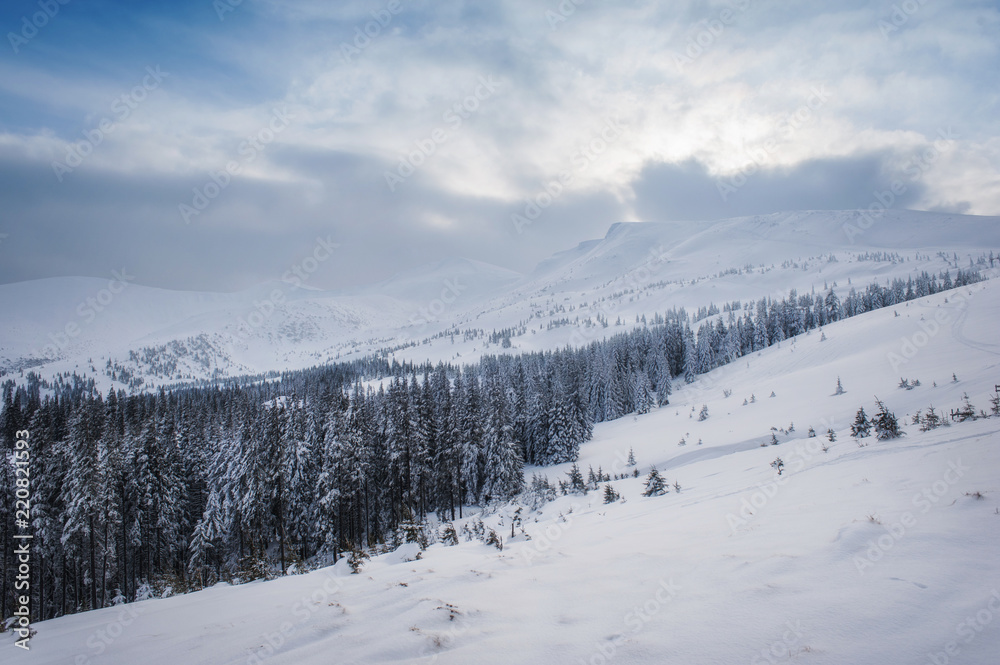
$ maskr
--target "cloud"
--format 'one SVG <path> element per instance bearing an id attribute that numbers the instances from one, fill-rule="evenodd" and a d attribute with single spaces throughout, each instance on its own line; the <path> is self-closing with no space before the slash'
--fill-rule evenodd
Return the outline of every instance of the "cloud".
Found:
<path id="1" fill-rule="evenodd" d="M 866 208 L 874 202 L 876 194 L 891 190 L 893 182 L 906 183 L 909 179 L 906 174 L 887 169 L 886 155 L 863 155 L 854 157 L 814 159 L 789 167 L 762 168 L 743 174 L 713 176 L 702 163 L 692 160 L 678 164 L 652 164 L 647 166 L 634 184 L 636 211 L 644 221 L 707 220 L 761 214 L 783 210 L 833 210 Z M 908 182 L 903 193 L 895 197 L 894 207 L 907 208 L 920 199 L 926 188 L 921 182 Z"/>
<path id="2" fill-rule="evenodd" d="M 156 6 L 97 0 L 67 6 L 20 51 L 0 64 L 0 201 L 5 213 L 0 282 L 62 274 L 102 275 L 123 261 L 135 262 L 139 282 L 171 288 L 239 289 L 279 276 L 321 234 L 333 233 L 346 251 L 316 275 L 317 285 L 329 288 L 379 279 L 397 271 L 450 256 L 465 256 L 524 271 L 550 253 L 603 234 L 612 222 L 639 219 L 704 219 L 796 208 L 849 208 L 869 205 L 873 192 L 899 179 L 907 188 L 894 205 L 1000 214 L 1000 114 L 996 62 L 1000 54 L 1000 11 L 989 2 L 926 3 L 888 34 L 879 28 L 892 9 L 860 0 L 831 5 L 789 5 L 777 1 L 565 3 L 512 0 L 486 4 L 455 0 L 402 0 L 393 14 L 387 1 L 245 0 L 220 19 L 210 2 L 195 0 Z M 111 114 L 113 102 L 140 82 L 148 65 L 171 73 L 60 183 L 50 168 Z M 177 209 L 235 159 L 241 171 L 191 224 L 184 224 Z M 510 219 L 569 171 L 572 176 L 541 215 L 518 235 Z M 276 108 L 295 116 L 286 128 L 245 163 L 242 147 L 266 128 Z M 401 185 L 390 189 L 385 178 L 433 136 L 442 137 Z M 775 145 L 746 183 L 722 199 L 715 180 L 737 177 L 765 145 Z M 18 0 L 0 9 L 0 24 L 16 27 L 35 3 Z M 455 125 L 454 111 L 476 95 L 483 77 L 500 82 L 490 94 L 474 100 Z M 938 143 L 942 130 L 956 134 L 925 168 L 910 168 Z M 623 128 L 613 141 L 600 143 L 609 121 Z"/>

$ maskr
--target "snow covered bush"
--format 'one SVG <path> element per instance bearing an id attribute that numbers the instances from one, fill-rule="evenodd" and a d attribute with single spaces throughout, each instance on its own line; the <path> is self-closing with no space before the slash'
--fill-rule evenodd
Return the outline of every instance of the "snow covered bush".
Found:
<path id="1" fill-rule="evenodd" d="M 877 440 L 888 440 L 904 436 L 905 433 L 900 429 L 898 422 L 894 414 L 888 410 L 882 401 L 876 399 L 879 410 L 877 414 L 872 418 L 872 423 L 875 429 Z"/>
<path id="2" fill-rule="evenodd" d="M 855 420 L 851 426 L 851 436 L 857 439 L 869 436 L 871 428 L 871 424 L 867 415 L 862 406 L 857 413 Z"/>
<path id="3" fill-rule="evenodd" d="M 643 493 L 643 497 L 659 496 L 666 493 L 666 487 L 664 479 L 661 476 L 655 466 L 651 468 L 645 482 L 645 489 Z"/>

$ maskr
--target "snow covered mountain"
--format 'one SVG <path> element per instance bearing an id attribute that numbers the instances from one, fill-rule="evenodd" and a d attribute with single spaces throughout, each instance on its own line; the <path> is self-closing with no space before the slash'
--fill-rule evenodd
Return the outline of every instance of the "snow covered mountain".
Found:
<path id="1" fill-rule="evenodd" d="M 409 271 L 368 287 L 329 292 L 307 288 L 293 277 L 235 294 L 176 292 L 133 284 L 124 269 L 107 279 L 55 278 L 0 286 L 0 306 L 6 315 L 0 326 L 0 368 L 20 379 L 20 370 L 34 369 L 43 376 L 69 371 L 97 377 L 99 385 L 144 389 L 183 382 L 304 367 L 386 351 L 398 359 L 471 361 L 483 353 L 558 348 L 629 329 L 640 316 L 683 306 L 691 310 L 746 299 L 785 295 L 792 287 L 804 293 L 834 287 L 846 293 L 851 285 L 967 267 L 1000 246 L 1000 218 L 890 210 L 874 215 L 866 211 L 805 211 L 705 222 L 615 223 L 603 239 L 589 241 L 549 258 L 527 276 L 476 261 L 451 260 Z M 488 338 L 493 331 L 503 331 L 504 345 Z"/>
<path id="2" fill-rule="evenodd" d="M 0 641 L 0 659 L 6 663 L 204 664 L 555 663 L 991 663 L 1000 649 L 1000 596 L 999 417 L 976 418 L 924 431 L 912 419 L 932 405 L 945 414 L 966 400 L 987 413 L 1000 375 L 1000 348 L 994 331 L 1000 318 L 1000 284 L 992 280 L 848 318 L 715 369 L 688 386 L 679 381 L 668 406 L 596 426 L 593 439 L 582 447 L 578 466 L 613 476 L 594 490 L 510 504 L 457 520 L 459 543 L 433 542 L 423 552 L 415 542 L 374 558 L 353 575 L 346 558 L 333 567 L 271 581 L 231 586 L 224 584 L 182 596 L 154 599 L 40 622 L 29 652 L 17 650 L 7 634 Z M 899 417 L 906 435 L 898 440 L 852 439 L 849 427 L 859 406 L 874 412 L 876 395 Z M 569 262 L 614 251 L 633 228 L 617 227 L 608 238 Z M 665 495 L 644 497 L 645 477 L 654 465 L 669 483 Z M 473 537 L 480 524 L 503 535 L 502 550 Z M 565 480 L 570 464 L 525 471 Z M 622 496 L 605 504 L 604 484 Z M 838 377 L 846 392 L 836 395 Z"/>

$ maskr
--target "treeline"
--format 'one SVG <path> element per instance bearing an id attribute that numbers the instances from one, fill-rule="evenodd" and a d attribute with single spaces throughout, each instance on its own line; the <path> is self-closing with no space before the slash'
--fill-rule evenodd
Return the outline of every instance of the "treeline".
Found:
<path id="1" fill-rule="evenodd" d="M 1 479 L 5 505 L 14 506 L 13 447 L 17 430 L 29 431 L 33 539 L 32 592 L 33 616 L 39 620 L 163 592 L 168 586 L 177 592 L 227 579 L 261 577 L 321 555 L 327 557 L 393 540 L 400 527 L 422 521 L 432 511 L 445 520 L 463 516 L 463 507 L 508 499 L 523 490 L 523 466 L 573 461 L 596 423 L 667 404 L 675 377 L 692 382 L 697 374 L 830 322 L 979 280 L 979 273 L 959 271 L 954 280 L 946 273 L 853 290 L 842 299 L 833 291 L 757 301 L 702 323 L 695 333 L 684 310 L 656 314 L 648 325 L 580 347 L 540 353 L 488 356 L 471 365 L 413 365 L 377 358 L 151 395 L 99 394 L 92 380 L 74 376 L 47 383 L 31 375 L 23 386 L 5 382 L 0 427 L 7 459 Z M 12 612 L 14 568 L 9 547 L 4 548 L 0 616 Z M 12 510 L 7 510 L 0 525 L 0 540 L 9 544 L 16 527 Z"/>

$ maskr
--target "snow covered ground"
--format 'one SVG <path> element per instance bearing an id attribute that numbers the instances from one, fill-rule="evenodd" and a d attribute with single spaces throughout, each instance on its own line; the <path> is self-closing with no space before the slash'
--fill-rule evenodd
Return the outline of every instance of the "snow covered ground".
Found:
<path id="1" fill-rule="evenodd" d="M 510 538 L 512 505 L 483 518 L 505 538 L 502 552 L 473 539 L 452 547 L 437 542 L 419 555 L 414 544 L 372 559 L 357 576 L 344 563 L 312 573 L 101 610 L 39 623 L 28 653 L 3 636 L 2 663 L 95 665 L 222 664 L 527 663 L 993 663 L 1000 643 L 1000 418 L 981 419 L 921 433 L 908 417 L 932 404 L 941 412 L 959 406 L 965 393 L 977 408 L 989 410 L 989 399 L 1000 380 L 1000 283 L 991 281 L 858 316 L 798 337 L 677 387 L 670 404 L 649 414 L 596 425 L 593 440 L 582 447 L 579 465 L 618 474 L 632 471 L 624 462 L 632 448 L 642 476 L 610 482 L 626 500 L 604 505 L 601 492 L 562 496 L 533 512 L 522 512 L 526 534 Z M 901 419 L 906 437 L 858 446 L 847 430 L 859 406 L 873 413 L 876 395 Z M 643 498 L 643 477 L 654 464 L 681 490 Z M 568 465 L 526 471 L 565 479 Z M 901 377 L 921 382 L 912 391 L 898 388 Z M 779 455 L 786 465 L 780 477 L 770 465 Z M 697 421 L 701 405 L 708 405 L 709 419 Z M 834 396 L 838 375 L 847 393 Z M 833 444 L 824 437 L 829 427 L 837 433 Z"/>

